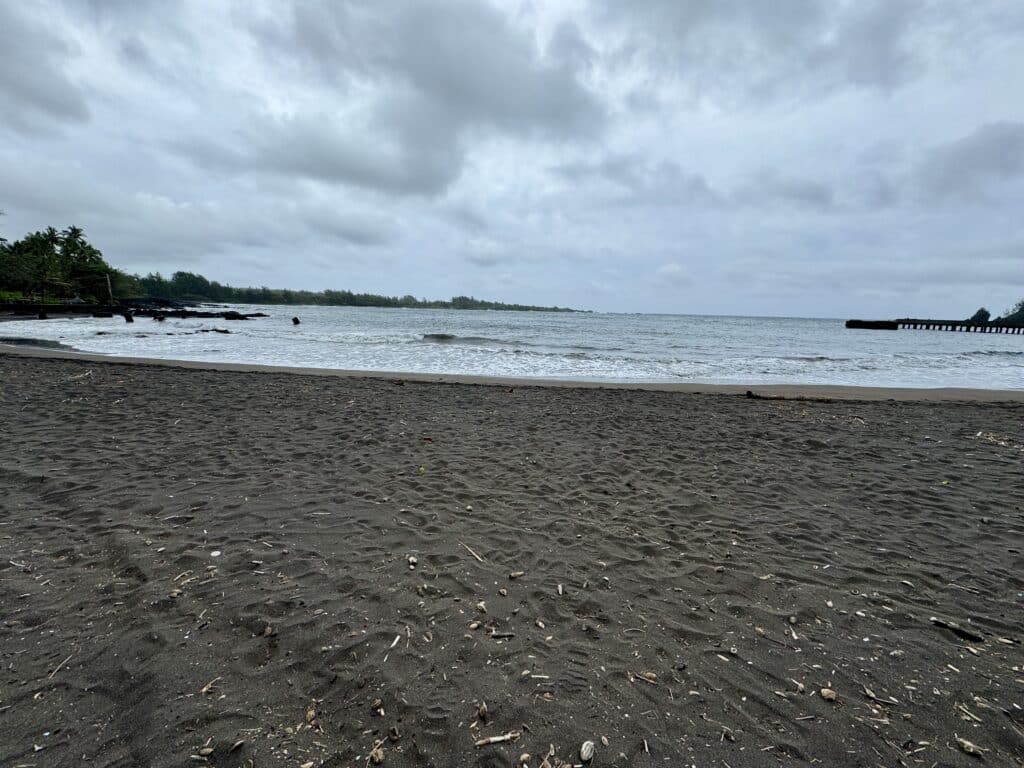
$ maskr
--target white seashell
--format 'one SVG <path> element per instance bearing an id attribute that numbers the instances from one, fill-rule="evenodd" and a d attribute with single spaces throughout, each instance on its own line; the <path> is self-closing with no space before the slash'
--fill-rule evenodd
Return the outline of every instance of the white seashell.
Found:
<path id="1" fill-rule="evenodd" d="M 581 745 L 579 754 L 581 762 L 588 763 L 594 758 L 596 750 L 594 742 L 588 740 Z"/>

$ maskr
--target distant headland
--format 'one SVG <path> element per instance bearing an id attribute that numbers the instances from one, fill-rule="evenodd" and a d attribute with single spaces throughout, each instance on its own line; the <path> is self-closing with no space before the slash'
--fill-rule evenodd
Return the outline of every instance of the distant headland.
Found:
<path id="1" fill-rule="evenodd" d="M 99 305 L 156 300 L 184 303 L 220 302 L 224 303 L 456 309 L 519 311 L 575 312 L 571 308 L 538 306 L 482 300 L 469 296 L 456 296 L 448 300 L 429 300 L 407 295 L 399 297 L 339 290 L 316 291 L 229 286 L 191 272 L 177 271 L 169 279 L 156 272 L 143 276 L 129 274 L 108 264 L 99 250 L 87 241 L 81 228 L 70 226 L 60 232 L 52 227 L 25 235 L 21 240 L 8 241 L 0 236 L 0 303 L 26 302 L 58 305 L 62 302 L 73 301 Z"/>

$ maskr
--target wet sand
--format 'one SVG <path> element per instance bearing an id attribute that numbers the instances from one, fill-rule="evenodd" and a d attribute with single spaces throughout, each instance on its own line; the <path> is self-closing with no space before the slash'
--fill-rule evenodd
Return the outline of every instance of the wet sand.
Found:
<path id="1" fill-rule="evenodd" d="M 527 752 L 530 766 L 578 763 L 581 743 L 595 742 L 595 766 L 1024 765 L 1024 403 L 928 400 L 929 393 L 895 392 L 906 399 L 835 399 L 858 394 L 816 389 L 756 391 L 814 399 L 750 399 L 727 388 L 708 394 L 650 389 L 465 383 L 122 363 L 25 350 L 0 356 L 0 766 L 368 766 L 513 766 Z"/>

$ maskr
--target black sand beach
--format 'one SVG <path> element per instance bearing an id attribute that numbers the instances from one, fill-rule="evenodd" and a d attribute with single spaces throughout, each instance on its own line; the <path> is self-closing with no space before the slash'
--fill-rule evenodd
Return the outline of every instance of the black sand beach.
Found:
<path id="1" fill-rule="evenodd" d="M 581 744 L 594 742 L 593 766 L 1024 766 L 1024 404 L 894 393 L 906 399 L 837 399 L 821 389 L 809 400 L 747 398 L 731 389 L 705 394 L 634 389 L 472 384 L 145 365 L 0 352 L 0 766 L 491 766 L 579 764 Z"/>

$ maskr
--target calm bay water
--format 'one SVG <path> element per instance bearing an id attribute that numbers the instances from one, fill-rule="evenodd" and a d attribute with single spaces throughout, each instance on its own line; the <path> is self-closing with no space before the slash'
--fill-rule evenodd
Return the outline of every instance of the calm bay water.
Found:
<path id="1" fill-rule="evenodd" d="M 0 335 L 55 340 L 80 350 L 113 355 L 342 369 L 491 375 L 628 382 L 784 383 L 1024 389 L 1024 336 L 915 331 L 858 331 L 844 329 L 842 320 L 689 316 L 507 312 L 326 307 L 239 306 L 241 312 L 265 311 L 271 317 L 243 322 L 192 319 L 157 322 L 144 317 L 129 325 L 118 317 L 24 321 L 0 326 Z M 231 335 L 201 331 L 215 327 L 230 329 Z M 292 326 L 291 316 L 300 316 L 302 325 Z"/>

